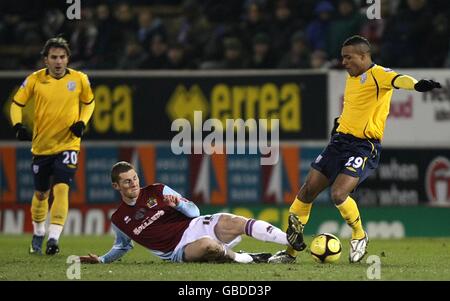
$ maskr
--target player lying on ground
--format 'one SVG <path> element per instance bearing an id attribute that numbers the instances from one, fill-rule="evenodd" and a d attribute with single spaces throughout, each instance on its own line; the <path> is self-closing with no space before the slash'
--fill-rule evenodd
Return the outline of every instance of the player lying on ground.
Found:
<path id="1" fill-rule="evenodd" d="M 241 235 L 245 234 L 258 240 L 272 242 L 299 249 L 299 245 L 295 240 L 290 243 L 286 234 L 280 229 L 264 221 L 251 219 L 226 213 L 219 213 L 211 215 L 200 216 L 198 207 L 167 186 L 160 184 L 154 184 L 141 188 L 138 176 L 132 165 L 123 161 L 115 164 L 112 169 L 111 174 L 112 185 L 121 195 L 122 202 L 111 218 L 112 227 L 116 234 L 115 242 L 111 250 L 103 256 L 92 255 L 79 257 L 82 263 L 110 263 L 120 258 L 133 248 L 132 240 L 145 247 L 158 257 L 175 262 L 218 262 L 233 261 L 241 263 L 254 263 L 266 262 L 271 255 L 270 253 L 236 253 L 231 249 L 241 241 Z"/>

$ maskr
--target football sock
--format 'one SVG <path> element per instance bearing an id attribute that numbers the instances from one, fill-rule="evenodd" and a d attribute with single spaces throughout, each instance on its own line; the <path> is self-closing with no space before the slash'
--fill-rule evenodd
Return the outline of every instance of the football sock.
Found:
<path id="1" fill-rule="evenodd" d="M 59 183 L 53 186 L 53 194 L 54 198 L 53 203 L 51 207 L 50 214 L 50 224 L 54 224 L 63 226 L 66 220 L 68 212 L 68 206 L 69 186 L 64 183 Z"/>
<path id="2" fill-rule="evenodd" d="M 41 222 L 38 222 L 32 221 L 33 227 L 33 234 L 37 236 L 44 236 L 45 234 L 45 221 Z"/>
<path id="3" fill-rule="evenodd" d="M 261 241 L 268 242 L 272 242 L 284 245 L 289 245 L 286 237 L 286 233 L 280 229 L 264 221 L 258 220 L 250 219 L 246 222 L 245 229 L 245 234 Z"/>
<path id="4" fill-rule="evenodd" d="M 43 200 L 42 201 L 37 198 L 35 194 L 34 193 L 32 200 L 31 209 L 31 213 L 32 221 L 33 221 L 37 223 L 45 222 L 46 218 L 47 218 L 48 208 L 48 198 L 47 198 Z"/>
<path id="5" fill-rule="evenodd" d="M 308 222 L 312 206 L 312 203 L 305 203 L 299 199 L 298 195 L 291 205 L 289 209 L 289 212 L 297 215 L 301 223 L 304 225 Z M 296 250 L 294 250 L 290 245 L 286 250 L 287 254 L 292 255 L 290 256 L 296 257 L 298 253 Z"/>
<path id="6" fill-rule="evenodd" d="M 225 257 L 229 258 L 236 262 L 241 263 L 249 263 L 253 261 L 253 259 L 249 254 L 245 253 L 237 253 L 227 247 L 228 246 L 222 245 L 224 256 Z"/>
<path id="7" fill-rule="evenodd" d="M 239 253 L 233 252 L 234 258 L 232 259 L 236 262 L 241 263 L 249 263 L 253 262 L 253 259 L 249 254 L 245 253 Z M 231 256 L 231 251 L 230 254 Z"/>
<path id="8" fill-rule="evenodd" d="M 290 207 L 289 212 L 297 215 L 301 223 L 304 225 L 308 222 L 312 206 L 312 203 L 305 203 L 300 200 L 297 195 L 297 197 L 296 198 Z"/>
<path id="9" fill-rule="evenodd" d="M 340 205 L 336 206 L 340 212 L 341 215 L 347 223 L 352 229 L 352 239 L 360 239 L 364 238 L 365 234 L 362 224 L 359 211 L 356 203 L 349 195 L 346 200 Z"/>
<path id="10" fill-rule="evenodd" d="M 63 229 L 63 227 L 62 225 L 54 224 L 50 224 L 48 229 L 49 235 L 48 234 L 48 239 L 52 239 L 52 238 L 58 241 L 60 236 Z"/>

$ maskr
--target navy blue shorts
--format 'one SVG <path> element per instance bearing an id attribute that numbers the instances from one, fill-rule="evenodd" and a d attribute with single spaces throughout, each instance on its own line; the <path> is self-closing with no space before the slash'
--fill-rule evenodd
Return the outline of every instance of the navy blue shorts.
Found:
<path id="1" fill-rule="evenodd" d="M 337 133 L 331 137 L 330 142 L 327 146 L 311 165 L 311 167 L 317 170 L 326 176 L 330 182 L 330 186 L 339 174 L 343 173 L 353 177 L 359 178 L 358 185 L 366 179 L 377 167 L 379 163 L 381 150 L 381 145 L 378 140 L 370 139 L 360 139 L 348 134 Z"/>
<path id="2" fill-rule="evenodd" d="M 34 187 L 36 191 L 46 191 L 50 189 L 51 181 L 52 180 L 53 184 L 61 183 L 65 183 L 69 185 L 72 181 L 77 168 L 78 151 L 68 150 L 55 155 L 34 155 L 32 160 L 31 169 L 34 176 Z"/>

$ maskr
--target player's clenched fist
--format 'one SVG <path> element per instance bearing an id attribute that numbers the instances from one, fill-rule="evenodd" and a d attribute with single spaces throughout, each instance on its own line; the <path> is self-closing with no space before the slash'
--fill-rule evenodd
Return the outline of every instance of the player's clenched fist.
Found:
<path id="1" fill-rule="evenodd" d="M 171 207 L 175 207 L 179 204 L 180 200 L 178 196 L 172 195 L 164 195 L 164 199 L 163 199 L 165 203 L 166 203 Z"/>

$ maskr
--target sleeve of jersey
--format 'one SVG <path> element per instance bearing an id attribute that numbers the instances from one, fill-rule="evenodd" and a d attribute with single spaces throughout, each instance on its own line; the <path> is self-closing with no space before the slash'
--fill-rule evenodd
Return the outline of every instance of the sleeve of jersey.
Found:
<path id="1" fill-rule="evenodd" d="M 89 104 L 93 102 L 94 98 L 94 97 L 90 84 L 88 77 L 86 75 L 82 73 L 81 75 L 82 89 L 80 97 L 81 102 L 82 102 L 85 104 Z"/>
<path id="2" fill-rule="evenodd" d="M 413 90 L 415 89 L 415 85 L 418 81 L 414 78 L 410 76 L 406 75 L 400 75 L 395 78 L 394 77 L 393 84 L 394 88 L 399 89 Z"/>
<path id="3" fill-rule="evenodd" d="M 396 87 L 393 85 L 394 79 L 400 75 L 391 69 L 378 66 L 374 69 L 374 70 L 374 76 L 380 89 L 391 89 Z"/>
<path id="4" fill-rule="evenodd" d="M 84 122 L 85 125 L 89 122 L 90 118 L 91 118 L 94 111 L 95 105 L 95 101 L 93 101 L 89 104 L 86 104 L 82 103 L 81 105 L 80 116 L 80 120 Z"/>
<path id="5" fill-rule="evenodd" d="M 14 103 L 15 103 L 19 106 L 24 107 L 33 94 L 33 90 L 35 83 L 36 80 L 34 75 L 32 74 L 27 77 L 23 82 L 17 91 L 13 99 Z"/>
<path id="6" fill-rule="evenodd" d="M 115 261 L 119 259 L 123 256 L 130 250 L 133 248 L 133 244 L 130 238 L 119 229 L 113 224 L 111 224 L 112 227 L 115 233 L 116 237 L 114 244 L 110 251 L 105 254 L 104 255 L 99 257 L 100 261 L 103 263 L 110 263 Z"/>
<path id="7" fill-rule="evenodd" d="M 198 207 L 192 202 L 184 198 L 181 198 L 178 204 L 175 208 L 175 209 L 179 211 L 185 215 L 189 217 L 197 217 L 200 215 L 200 211 Z"/>
<path id="8" fill-rule="evenodd" d="M 11 105 L 10 109 L 10 113 L 11 123 L 13 126 L 17 124 L 22 122 L 22 107 L 13 102 Z"/>
<path id="9" fill-rule="evenodd" d="M 180 198 L 178 205 L 174 208 L 189 217 L 198 217 L 200 214 L 199 208 L 192 202 L 188 200 L 183 197 L 177 192 L 171 188 L 169 186 L 165 185 L 162 194 L 165 195 L 172 195 L 176 196 Z"/>

